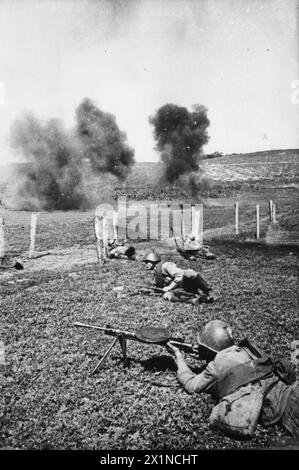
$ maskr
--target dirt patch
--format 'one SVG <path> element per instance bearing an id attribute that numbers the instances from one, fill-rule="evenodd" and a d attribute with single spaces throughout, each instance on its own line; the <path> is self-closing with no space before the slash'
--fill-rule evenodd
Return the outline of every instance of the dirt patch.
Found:
<path id="1" fill-rule="evenodd" d="M 31 258 L 22 258 L 23 269 L 22 274 L 44 270 L 54 271 L 52 270 L 67 271 L 73 266 L 88 264 L 98 264 L 97 252 L 94 244 L 83 248 L 72 248 L 61 250 L 53 250 L 46 252 L 38 252 Z M 158 241 L 152 245 L 147 242 L 138 244 L 136 256 L 140 261 L 145 251 L 149 246 L 154 245 L 162 255 L 168 252 L 170 247 L 174 247 L 174 243 L 172 239 L 168 241 Z M 11 277 L 20 273 L 20 271 L 17 271 L 12 267 L 0 272 L 2 279 Z M 108 263 L 118 263 L 120 260 L 108 260 Z"/>

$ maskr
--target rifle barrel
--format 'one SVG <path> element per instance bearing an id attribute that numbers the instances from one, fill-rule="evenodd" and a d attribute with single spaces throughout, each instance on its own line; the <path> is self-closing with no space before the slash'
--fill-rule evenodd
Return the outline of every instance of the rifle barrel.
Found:
<path id="1" fill-rule="evenodd" d="M 111 328 L 109 327 L 101 327 L 96 325 L 92 325 L 79 322 L 75 322 L 73 326 L 81 327 L 98 330 L 105 332 L 105 334 L 112 336 L 123 336 L 129 339 L 136 339 L 136 337 L 135 333 L 120 330 Z"/>
<path id="2" fill-rule="evenodd" d="M 101 327 L 96 325 L 92 325 L 79 322 L 74 322 L 74 326 L 87 328 L 102 331 L 106 334 L 111 336 L 115 336 L 119 338 L 124 337 L 122 338 L 134 340 L 140 342 L 144 342 L 137 337 L 135 333 L 116 329 L 113 329 L 109 327 Z M 169 342 L 174 346 L 188 353 L 199 355 L 200 350 L 198 346 L 191 343 L 186 343 L 179 340 L 175 338 L 169 338 Z M 159 344 L 162 346 L 164 344 Z"/>

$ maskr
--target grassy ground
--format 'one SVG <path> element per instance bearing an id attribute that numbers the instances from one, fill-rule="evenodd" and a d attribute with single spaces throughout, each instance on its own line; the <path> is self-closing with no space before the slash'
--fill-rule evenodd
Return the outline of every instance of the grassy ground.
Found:
<path id="1" fill-rule="evenodd" d="M 246 335 L 268 352 L 279 357 L 290 357 L 290 343 L 299 333 L 297 306 L 297 247 L 289 245 L 279 246 L 265 244 L 263 240 L 290 243 L 298 240 L 298 190 L 293 183 L 297 177 L 293 164 L 293 153 L 282 155 L 287 161 L 286 172 L 275 175 L 272 156 L 277 164 L 283 158 L 278 152 L 270 156 L 269 167 L 274 169 L 267 180 L 238 181 L 213 184 L 213 199 L 204 200 L 204 240 L 218 256 L 216 261 L 191 262 L 188 266 L 201 270 L 207 279 L 221 294 L 217 304 L 203 305 L 200 311 L 190 305 L 170 304 L 156 296 L 128 295 L 139 285 L 143 286 L 152 280 L 142 263 L 113 260 L 100 269 L 96 262 L 96 251 L 94 247 L 94 211 L 41 212 L 38 218 L 36 248 L 38 252 L 50 250 L 51 254 L 32 260 L 25 259 L 29 243 L 30 213 L 0 208 L 0 216 L 5 218 L 6 253 L 8 257 L 17 256 L 24 260 L 25 271 L 7 270 L 0 271 L 0 338 L 5 348 L 5 357 L 0 356 L 0 446 L 11 446 L 24 449 L 162 449 L 269 448 L 273 439 L 285 437 L 285 433 L 278 426 L 265 430 L 259 427 L 253 441 L 242 443 L 211 431 L 207 420 L 213 406 L 209 395 L 188 396 L 177 384 L 174 363 L 171 356 L 161 346 L 146 346 L 133 342 L 129 342 L 128 353 L 132 361 L 129 369 L 123 370 L 119 345 L 114 349 L 101 370 L 93 376 L 89 374 L 101 355 L 109 345 L 111 338 L 88 330 L 76 329 L 73 322 L 81 321 L 105 325 L 109 323 L 116 327 L 132 331 L 144 324 L 169 327 L 173 335 L 184 336 L 186 341 L 195 341 L 197 329 L 209 320 L 218 318 L 231 322 L 238 339 Z M 98 191 L 111 201 L 119 193 L 148 203 L 148 199 L 160 199 L 179 202 L 190 201 L 190 196 L 182 197 L 184 191 L 157 185 L 157 175 L 150 164 L 147 172 L 137 166 L 129 182 L 119 185 L 108 180 L 91 183 L 92 191 Z M 162 242 L 136 243 L 138 250 L 156 244 L 164 257 L 187 267 L 187 263 L 169 245 Z M 262 244 L 255 241 L 255 206 L 260 203 Z M 278 226 L 269 228 L 268 212 L 269 198 L 276 203 Z M 234 236 L 234 200 L 239 202 L 240 236 Z M 113 287 L 127 286 L 122 297 L 117 297 Z M 203 364 L 188 357 L 189 364 L 198 371 Z M 261 155 L 256 154 L 251 163 L 251 170 L 261 161 Z M 140 175 L 151 175 L 146 185 Z M 156 385 L 166 382 L 172 387 L 163 387 Z M 283 241 L 278 235 L 285 229 Z M 243 163 L 248 166 L 248 155 Z M 213 160 L 207 164 L 219 164 Z"/>
<path id="2" fill-rule="evenodd" d="M 79 449 L 193 449 L 269 447 L 272 438 L 285 435 L 279 426 L 266 430 L 259 428 L 253 441 L 242 443 L 211 431 L 207 422 L 213 405 L 208 395 L 189 396 L 176 385 L 176 376 L 172 359 L 161 346 L 146 346 L 133 342 L 129 343 L 130 368 L 123 371 L 119 346 L 114 349 L 101 370 L 93 376 L 88 375 L 99 358 L 86 353 L 103 354 L 112 339 L 96 332 L 74 328 L 74 320 L 104 325 L 108 322 L 114 326 L 131 331 L 144 324 L 169 327 L 174 335 L 184 336 L 187 341 L 195 341 L 195 330 L 207 321 L 217 318 L 228 320 L 234 328 L 238 339 L 246 334 L 268 352 L 281 357 L 290 357 L 290 343 L 299 330 L 296 305 L 296 257 L 289 249 L 215 241 L 213 247 L 218 257 L 217 262 L 192 263 L 192 267 L 202 270 L 207 279 L 218 288 L 222 298 L 214 305 L 205 305 L 199 313 L 195 307 L 170 304 L 155 296 L 129 296 L 118 298 L 112 288 L 123 284 L 135 290 L 135 283 L 143 285 L 151 280 L 141 263 L 114 260 L 100 270 L 96 264 L 65 267 L 58 270 L 16 273 L 1 280 L 0 316 L 5 347 L 5 365 L 1 365 L 2 376 L 0 445 L 8 445 L 26 449 L 34 448 Z M 153 382 L 172 382 L 172 387 L 159 387 Z M 169 258 L 179 262 L 178 255 L 171 251 Z M 201 364 L 190 359 L 190 364 L 197 369 Z"/>
<path id="3" fill-rule="evenodd" d="M 295 189 L 276 188 L 266 190 L 244 192 L 237 197 L 232 197 L 213 199 L 207 199 L 203 201 L 203 228 L 205 232 L 204 238 L 208 241 L 215 235 L 219 236 L 220 232 L 228 236 L 234 236 L 234 205 L 236 200 L 239 205 L 239 233 L 245 237 L 255 238 L 256 226 L 256 204 L 260 204 L 260 229 L 261 237 L 265 238 L 269 225 L 269 200 L 272 199 L 276 205 L 276 216 L 280 226 L 288 230 L 287 239 L 293 242 L 299 239 L 299 220 L 298 211 L 299 191 Z M 36 239 L 36 250 L 40 251 L 85 246 L 94 243 L 94 210 L 84 212 L 78 211 L 67 211 L 39 212 Z M 29 248 L 30 220 L 31 213 L 24 211 L 11 211 L 0 207 L 0 217 L 5 218 L 5 233 L 6 253 L 23 256 Z M 191 214 L 189 210 L 186 222 L 186 229 L 189 230 L 191 226 Z M 149 234 L 149 228 L 141 231 L 141 237 L 146 238 Z M 150 201 L 137 201 L 147 207 Z M 178 205 L 173 204 L 174 210 L 178 210 Z M 112 202 L 117 209 L 117 204 L 113 200 Z M 128 200 L 128 207 L 133 203 Z M 119 220 L 121 226 L 124 220 Z M 127 218 L 129 222 L 133 218 Z M 112 237 L 112 225 L 110 234 Z M 148 222 L 144 220 L 144 225 Z"/>

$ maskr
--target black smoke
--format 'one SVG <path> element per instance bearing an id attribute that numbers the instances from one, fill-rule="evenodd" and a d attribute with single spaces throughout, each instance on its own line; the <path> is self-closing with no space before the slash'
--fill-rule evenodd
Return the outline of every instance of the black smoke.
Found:
<path id="1" fill-rule="evenodd" d="M 10 197 L 7 205 L 16 209 L 35 210 L 56 210 L 85 209 L 92 204 L 92 196 L 87 196 L 84 181 L 84 177 L 86 166 L 85 161 L 89 159 L 94 174 L 109 172 L 121 179 L 125 178 L 134 162 L 134 150 L 130 148 L 126 142 L 126 134 L 119 130 L 114 116 L 99 109 L 88 99 L 84 99 L 76 110 L 76 124 L 74 129 L 70 130 L 66 129 L 61 121 L 56 119 L 41 121 L 31 113 L 27 113 L 13 123 L 11 130 L 11 146 L 26 159 L 27 164 L 22 166 L 22 174 L 17 173 L 14 188 L 14 195 Z"/>
<path id="2" fill-rule="evenodd" d="M 82 144 L 84 156 L 90 160 L 92 167 L 95 172 L 108 172 L 116 176 L 121 179 L 125 178 L 134 162 L 134 150 L 130 148 L 126 141 L 127 137 L 125 133 L 120 130 L 115 120 L 115 116 L 99 109 L 90 99 L 86 98 L 81 103 L 76 110 L 76 132 Z"/>
<path id="3" fill-rule="evenodd" d="M 82 186 L 81 157 L 78 145 L 71 132 L 65 129 L 61 121 L 54 119 L 42 122 L 32 114 L 27 114 L 14 122 L 11 129 L 11 146 L 20 152 L 26 159 L 28 164 L 23 167 L 23 174 L 19 176 L 15 189 L 14 200 L 17 208 L 32 210 L 38 209 L 49 210 L 55 210 L 80 209 L 86 207 L 87 203 Z"/>
<path id="4" fill-rule="evenodd" d="M 154 127 L 154 137 L 156 141 L 156 148 L 160 153 L 161 159 L 165 165 L 165 177 L 170 183 L 174 183 L 180 176 L 189 173 L 198 171 L 200 160 L 203 156 L 202 152 L 202 148 L 208 141 L 207 129 L 210 123 L 207 114 L 207 110 L 204 106 L 196 104 L 192 106 L 192 110 L 190 113 L 187 108 L 172 104 L 167 104 L 157 110 L 154 116 L 149 117 L 149 121 Z"/>

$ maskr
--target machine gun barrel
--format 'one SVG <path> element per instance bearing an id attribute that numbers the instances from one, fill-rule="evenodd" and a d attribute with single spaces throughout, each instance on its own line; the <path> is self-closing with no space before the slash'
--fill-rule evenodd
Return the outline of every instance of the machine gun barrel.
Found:
<path id="1" fill-rule="evenodd" d="M 124 367 L 127 362 L 126 355 L 127 347 L 126 342 L 128 339 L 137 341 L 141 343 L 159 345 L 165 347 L 169 341 L 174 346 L 187 353 L 194 355 L 201 360 L 205 359 L 204 351 L 201 350 L 199 346 L 184 342 L 179 338 L 171 337 L 168 332 L 160 337 L 162 338 L 152 340 L 141 334 L 140 329 L 135 333 L 111 328 L 109 324 L 105 327 L 78 322 L 75 322 L 73 326 L 86 328 L 104 332 L 107 335 L 116 337 L 112 344 L 111 344 L 98 364 L 93 370 L 92 375 L 96 372 L 108 355 L 115 344 L 119 340 L 121 346 L 123 357 Z"/>
<path id="2" fill-rule="evenodd" d="M 105 327 L 101 327 L 96 325 L 92 325 L 79 322 L 74 322 L 74 326 L 78 327 L 82 327 L 90 329 L 98 330 L 102 331 L 106 334 L 112 336 L 122 336 L 128 339 L 138 340 L 137 339 L 136 334 L 131 332 L 111 328 L 110 326 Z"/>

